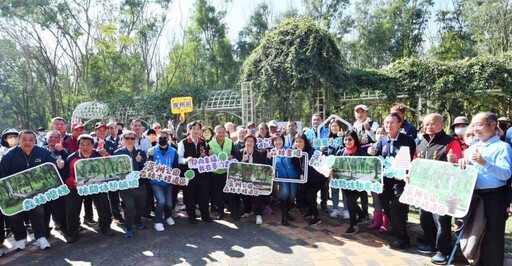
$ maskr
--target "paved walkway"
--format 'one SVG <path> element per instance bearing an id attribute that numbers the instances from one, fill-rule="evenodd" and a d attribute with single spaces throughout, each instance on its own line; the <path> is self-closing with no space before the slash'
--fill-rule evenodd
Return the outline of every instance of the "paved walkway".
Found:
<path id="1" fill-rule="evenodd" d="M 388 248 L 386 244 L 390 237 L 376 232 L 366 232 L 363 225 L 363 232 L 350 237 L 341 236 L 348 226 L 349 222 L 324 216 L 322 224 L 312 227 L 297 213 L 292 214 L 299 218 L 289 227 L 280 226 L 280 213 L 264 216 L 264 224 L 260 226 L 254 224 L 255 217 L 244 218 L 239 222 L 234 223 L 230 218 L 212 223 L 200 222 L 196 225 L 190 225 L 185 218 L 177 219 L 175 227 L 166 226 L 165 232 L 156 232 L 151 227 L 152 221 L 145 221 L 148 229 L 137 230 L 135 238 L 127 239 L 120 232 L 111 238 L 95 233 L 91 227 L 81 233 L 81 239 L 73 244 L 66 244 L 58 232 L 53 232 L 56 236 L 50 239 L 53 248 L 43 251 L 30 244 L 25 251 L 9 251 L 6 257 L 0 259 L 0 264 L 19 265 L 39 264 L 46 265 L 161 265 L 181 264 L 202 265 L 333 265 L 430 265 L 430 257 L 418 253 L 414 241 L 419 233 L 419 226 L 411 223 L 409 227 L 414 248 L 403 251 L 396 251 Z M 7 246 L 14 245 L 11 238 Z M 115 230 L 122 231 L 116 225 Z M 455 265 L 461 265 L 461 260 Z"/>

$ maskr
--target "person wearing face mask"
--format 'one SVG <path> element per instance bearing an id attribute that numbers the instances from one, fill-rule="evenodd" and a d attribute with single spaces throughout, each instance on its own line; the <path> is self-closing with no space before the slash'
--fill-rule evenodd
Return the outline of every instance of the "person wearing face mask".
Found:
<path id="1" fill-rule="evenodd" d="M 46 137 L 46 133 L 43 127 L 39 127 L 37 130 L 37 134 L 38 134 L 36 139 L 37 141 L 37 145 L 39 146 L 43 146 L 47 145 L 45 137 Z"/>
<path id="2" fill-rule="evenodd" d="M 451 132 L 452 132 L 451 136 L 461 144 L 462 150 L 466 150 L 469 146 L 466 144 L 464 140 L 465 132 L 470 123 L 469 122 L 468 118 L 464 116 L 459 116 L 455 118 L 453 123 L 450 127 Z"/>
<path id="3" fill-rule="evenodd" d="M 0 160 L 2 159 L 4 154 L 11 148 L 17 145 L 18 143 L 18 139 L 19 133 L 16 129 L 10 128 L 8 128 L 2 132 L 2 135 L 0 151 Z"/>

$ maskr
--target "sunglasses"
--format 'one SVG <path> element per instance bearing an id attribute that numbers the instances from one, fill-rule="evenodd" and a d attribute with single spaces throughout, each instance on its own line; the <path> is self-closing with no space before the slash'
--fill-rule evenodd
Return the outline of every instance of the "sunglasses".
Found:
<path id="1" fill-rule="evenodd" d="M 125 137 L 124 140 L 129 140 L 133 141 L 137 138 L 133 137 Z"/>

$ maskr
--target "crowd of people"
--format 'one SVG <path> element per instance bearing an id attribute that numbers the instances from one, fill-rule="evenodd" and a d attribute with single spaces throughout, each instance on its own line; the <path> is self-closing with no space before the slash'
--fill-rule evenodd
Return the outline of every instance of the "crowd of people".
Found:
<path id="1" fill-rule="evenodd" d="M 512 172 L 512 129 L 508 121 L 490 112 L 477 113 L 471 120 L 463 116 L 456 117 L 448 128 L 441 114 L 434 113 L 424 116 L 419 123 L 419 130 L 407 121 L 406 106 L 394 104 L 380 125 L 369 117 L 369 108 L 362 104 L 354 108 L 355 121 L 350 127 L 336 119 L 324 123 L 322 115 L 313 113 L 310 128 L 299 129 L 297 121 L 289 121 L 280 128 L 275 120 L 258 124 L 252 122 L 239 126 L 229 123 L 211 128 L 199 120 L 188 123 L 169 121 L 166 129 L 155 123 L 146 130 L 140 120 L 134 119 L 129 125 L 113 122 L 94 124 L 94 132 L 86 132 L 82 122 L 72 122 L 68 133 L 66 120 L 61 117 L 52 118 L 50 132 L 40 128 L 36 131 L 7 129 L 2 132 L 0 155 L 0 177 L 4 178 L 11 175 L 47 162 L 55 163 L 63 180 L 71 192 L 66 196 L 13 216 L 0 216 L 0 241 L 4 241 L 8 231 L 12 233 L 18 250 L 24 249 L 27 243 L 27 227 L 32 228 L 37 244 L 42 249 L 49 248 L 50 220 L 53 219 L 53 229 L 62 231 L 68 243 L 78 241 L 83 224 L 96 227 L 106 236 L 114 235 L 111 225 L 113 220 L 125 228 L 124 237 L 134 237 L 136 230 L 147 227 L 141 219 L 153 220 L 153 230 L 164 231 L 166 226 L 173 226 L 180 210 L 184 208 L 189 223 L 198 224 L 198 215 L 202 222 L 211 223 L 215 219 L 231 219 L 237 222 L 244 218 L 253 217 L 255 224 L 262 224 L 264 215 L 271 215 L 279 202 L 282 226 L 286 226 L 297 219 L 290 210 L 297 209 L 312 227 L 322 222 L 319 211 L 327 212 L 334 219 L 342 218 L 350 221 L 345 235 L 358 234 L 361 225 L 367 222 L 367 229 L 392 234 L 395 238 L 389 244 L 391 248 L 402 249 L 411 247 L 407 227 L 409 206 L 399 201 L 408 180 L 385 178 L 382 193 L 329 188 L 329 179 L 299 158 L 275 157 L 275 178 L 300 179 L 307 173 L 307 183 L 274 182 L 274 193 L 269 196 L 250 196 L 223 192 L 227 177 L 227 169 L 218 169 L 213 172 L 201 173 L 194 169 L 195 177 L 182 187 L 159 180 L 140 179 L 139 187 L 120 191 L 81 196 L 77 192 L 74 165 L 78 160 L 127 154 L 131 159 L 134 172 L 142 170 L 146 161 L 151 161 L 184 171 L 189 170 L 188 162 L 197 158 L 225 153 L 241 162 L 273 165 L 270 149 L 298 149 L 312 157 L 316 150 L 326 155 L 345 156 L 381 156 L 385 158 L 395 156 L 401 147 L 408 147 L 412 158 L 419 158 L 457 163 L 462 168 L 473 164 L 478 173 L 474 194 L 480 197 L 484 205 L 485 233 L 481 238 L 478 261 L 481 265 L 502 265 L 504 260 L 504 244 L 505 226 L 511 200 L 510 179 Z M 418 248 L 419 252 L 433 254 L 432 263 L 445 264 L 452 250 L 452 224 L 461 225 L 462 221 L 447 215 L 443 216 L 420 209 L 420 223 L 423 230 L 422 243 Z M 342 138 L 342 145 L 323 146 L 314 144 L 322 138 Z M 263 139 L 270 139 L 271 146 L 261 148 L 257 145 Z M 369 197 L 373 205 L 373 216 L 369 215 Z M 183 207 L 178 204 L 179 192 L 183 195 Z M 97 211 L 98 219 L 94 220 L 93 203 Z M 332 210 L 327 205 L 328 198 L 332 198 Z M 80 219 L 83 204 L 85 216 Z M 228 211 L 231 218 L 225 217 Z"/>

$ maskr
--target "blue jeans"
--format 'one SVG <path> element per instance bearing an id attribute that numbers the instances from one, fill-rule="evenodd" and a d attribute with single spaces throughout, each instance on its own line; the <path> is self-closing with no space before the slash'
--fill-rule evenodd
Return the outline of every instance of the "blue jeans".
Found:
<path id="1" fill-rule="evenodd" d="M 280 182 L 281 192 L 281 200 L 290 200 L 288 201 L 294 200 L 296 195 L 297 189 L 297 184 L 293 183 Z"/>
<path id="2" fill-rule="evenodd" d="M 163 223 L 164 217 L 164 208 L 166 207 L 171 210 L 172 208 L 173 189 L 173 185 L 160 186 L 160 185 L 155 184 L 151 184 L 152 190 L 157 202 L 155 210 L 155 223 Z M 166 212 L 166 216 L 165 219 L 166 219 L 171 216 L 171 213 L 167 214 Z"/>
<path id="3" fill-rule="evenodd" d="M 333 204 L 333 210 L 339 210 L 339 194 L 341 189 L 337 188 L 332 188 L 331 191 L 331 196 Z M 344 205 L 344 209 L 348 210 L 349 209 L 345 207 L 347 203 L 347 199 L 345 193 L 342 191 L 341 190 Z"/>

